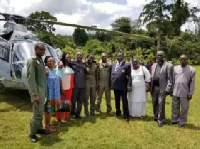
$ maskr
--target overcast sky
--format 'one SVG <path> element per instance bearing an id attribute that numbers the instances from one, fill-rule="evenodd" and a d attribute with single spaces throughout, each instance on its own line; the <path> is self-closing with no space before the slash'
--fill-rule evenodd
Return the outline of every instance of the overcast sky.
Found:
<path id="1" fill-rule="evenodd" d="M 0 0 L 0 12 L 7 13 L 16 14 L 20 15 L 27 16 L 31 13 L 37 11 L 47 11 L 56 17 L 60 21 L 68 23 L 74 23 L 84 25 L 94 26 L 95 24 L 99 28 L 111 29 L 110 25 L 115 19 L 123 16 L 127 17 L 131 17 L 133 20 L 137 19 L 145 4 L 152 0 Z M 70 34 L 74 31 L 72 27 L 66 27 L 56 26 L 56 33 L 65 34 Z M 200 6 L 200 0 L 184 0 L 190 4 L 190 7 L 195 6 Z M 192 23 L 189 23 L 183 27 L 183 29 L 188 28 L 192 29 L 194 28 Z M 167 0 L 170 1 L 172 0 Z"/>

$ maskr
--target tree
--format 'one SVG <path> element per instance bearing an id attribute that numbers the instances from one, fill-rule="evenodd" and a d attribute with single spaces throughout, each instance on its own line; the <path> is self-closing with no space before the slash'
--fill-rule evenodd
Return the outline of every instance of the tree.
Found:
<path id="1" fill-rule="evenodd" d="M 60 36 L 55 35 L 46 31 L 40 31 L 37 36 L 40 40 L 48 44 L 53 47 L 61 48 L 65 48 L 65 47 L 69 40 L 68 40 L 65 38 L 63 38 Z"/>
<path id="2" fill-rule="evenodd" d="M 85 46 L 86 42 L 87 44 L 88 38 L 88 37 L 84 29 L 76 28 L 74 31 L 73 35 L 73 39 L 74 41 L 77 46 Z"/>
<path id="3" fill-rule="evenodd" d="M 122 17 L 117 19 L 116 19 L 111 25 L 114 31 L 118 31 L 126 33 L 131 33 L 132 27 L 132 20 L 130 18 L 126 17 Z"/>
<path id="4" fill-rule="evenodd" d="M 44 23 L 39 22 L 30 20 L 30 21 L 27 22 L 27 26 L 29 30 L 38 32 L 39 31 L 46 31 L 52 33 L 56 30 L 55 29 L 52 24 Z M 48 21 L 57 21 L 57 18 L 51 15 L 49 12 L 42 11 L 40 12 L 31 13 L 28 18 L 33 19 Z"/>
<path id="5" fill-rule="evenodd" d="M 189 5 L 186 1 L 185 3 L 184 0 L 175 0 L 175 3 L 171 4 L 170 6 L 172 18 L 171 17 L 171 22 L 173 27 L 173 31 L 175 35 L 176 36 L 180 36 L 181 28 L 181 27 L 187 20 L 190 16 L 190 14 L 188 6 Z"/>
<path id="6" fill-rule="evenodd" d="M 190 9 L 190 17 L 192 20 L 193 22 L 194 20 L 195 26 L 195 35 L 200 35 L 200 17 L 196 16 L 198 15 L 196 14 L 200 12 L 200 9 L 198 7 L 194 7 Z"/>
<path id="7" fill-rule="evenodd" d="M 94 36 L 94 39 L 96 39 L 102 42 L 108 41 L 112 40 L 110 39 L 112 38 L 110 33 L 108 33 L 97 31 Z"/>
<path id="8" fill-rule="evenodd" d="M 168 15 L 164 13 L 168 8 L 168 6 L 166 4 L 166 0 L 154 0 L 150 3 L 145 5 L 143 11 L 140 15 L 139 19 L 143 21 L 141 22 L 144 24 L 148 23 L 147 24 L 154 22 L 155 26 L 156 26 L 157 40 L 157 50 L 160 50 L 161 44 L 161 34 L 162 30 L 161 29 L 164 21 L 169 19 L 169 17 Z"/>
<path id="9" fill-rule="evenodd" d="M 99 55 L 104 52 L 105 52 L 103 47 L 100 41 L 96 39 L 92 39 L 94 40 L 89 40 L 85 46 L 85 51 L 86 49 L 87 53 L 90 53 L 94 55 Z"/>

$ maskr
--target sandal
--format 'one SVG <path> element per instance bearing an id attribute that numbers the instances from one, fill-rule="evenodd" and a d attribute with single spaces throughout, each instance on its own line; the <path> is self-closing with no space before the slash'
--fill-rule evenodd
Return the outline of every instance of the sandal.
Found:
<path id="1" fill-rule="evenodd" d="M 55 127 L 51 126 L 50 125 L 49 131 L 53 132 L 56 131 Z"/>
<path id="2" fill-rule="evenodd" d="M 51 127 L 45 127 L 45 131 L 46 130 L 53 132 L 56 131 L 55 127 L 53 126 L 49 126 Z"/>

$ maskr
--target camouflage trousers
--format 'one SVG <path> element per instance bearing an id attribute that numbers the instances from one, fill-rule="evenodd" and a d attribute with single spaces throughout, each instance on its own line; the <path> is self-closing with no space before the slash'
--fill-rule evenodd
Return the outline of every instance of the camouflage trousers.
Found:
<path id="1" fill-rule="evenodd" d="M 98 96 L 97 101 L 96 111 L 99 112 L 101 112 L 101 107 L 102 97 L 105 90 L 105 96 L 107 108 L 107 113 L 110 113 L 112 111 L 111 102 L 111 90 L 109 86 L 110 85 L 100 84 Z"/>
<path id="2" fill-rule="evenodd" d="M 85 115 L 88 115 L 89 113 L 88 108 L 89 100 L 90 98 L 90 114 L 95 114 L 95 108 L 96 94 L 96 87 L 93 85 L 86 85 L 85 97 L 84 101 Z"/>

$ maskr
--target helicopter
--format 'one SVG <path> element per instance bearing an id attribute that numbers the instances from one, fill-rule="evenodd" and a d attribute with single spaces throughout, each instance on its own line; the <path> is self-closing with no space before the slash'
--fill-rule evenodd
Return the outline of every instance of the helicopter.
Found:
<path id="1" fill-rule="evenodd" d="M 4 18 L 5 19 L 0 19 L 0 21 L 7 21 L 4 25 L 4 29 L 0 35 L 0 83 L 6 88 L 11 88 L 15 89 L 26 90 L 28 89 L 27 74 L 27 69 L 26 64 L 28 59 L 32 57 L 34 54 L 34 50 L 35 46 L 38 42 L 42 43 L 42 42 L 38 40 L 37 36 L 30 31 L 28 31 L 26 26 L 20 24 L 16 24 L 21 20 L 30 21 L 34 21 L 56 25 L 76 27 L 85 29 L 92 30 L 107 32 L 114 34 L 112 35 L 117 35 L 124 36 L 130 38 L 149 38 L 149 37 L 133 34 L 124 33 L 116 31 L 108 30 L 104 29 L 100 29 L 93 26 L 85 26 L 76 24 L 72 24 L 54 21 L 39 20 L 35 20 L 23 17 L 24 16 L 14 15 L 12 14 L 0 13 Z M 58 64 L 60 58 L 62 54 L 61 50 L 59 48 L 57 49 L 52 48 L 51 46 L 45 43 L 43 43 L 46 49 L 44 58 L 46 56 L 52 56 L 55 58 L 55 62 Z"/>
<path id="2" fill-rule="evenodd" d="M 33 56 L 34 56 L 34 50 L 35 46 L 38 42 L 42 43 L 38 40 L 36 35 L 29 31 L 28 31 L 26 26 L 19 24 L 15 23 L 11 18 L 5 18 L 7 17 L 14 17 L 7 14 L 2 15 L 6 17 L 3 19 L 8 21 L 4 24 L 4 29 L 1 34 L 0 37 L 0 69 L 1 83 L 4 87 L 9 88 L 24 90 L 27 90 L 27 74 L 26 70 L 27 70 L 26 66 L 27 60 Z M 49 45 L 45 43 L 43 43 L 44 45 L 46 50 L 45 55 L 43 58 L 46 56 L 52 56 L 55 58 L 55 62 L 58 64 L 59 60 L 58 53 L 60 56 L 61 52 L 60 49 L 54 49 Z"/>

